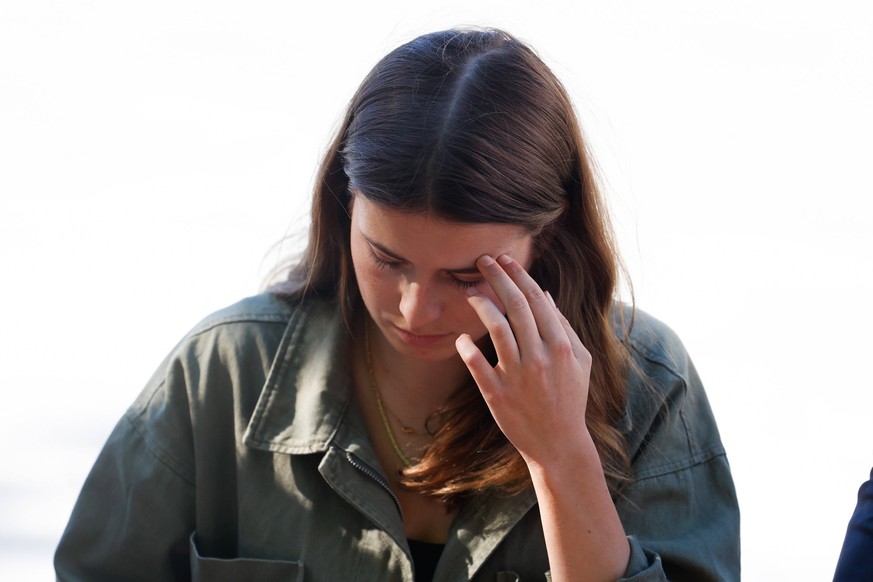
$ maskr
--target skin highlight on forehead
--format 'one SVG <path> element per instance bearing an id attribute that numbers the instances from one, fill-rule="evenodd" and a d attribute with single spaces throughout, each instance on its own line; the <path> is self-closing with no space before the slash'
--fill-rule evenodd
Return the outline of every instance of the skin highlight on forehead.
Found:
<path id="1" fill-rule="evenodd" d="M 352 206 L 352 226 L 372 248 L 392 260 L 413 264 L 421 256 L 446 262 L 435 266 L 445 273 L 465 275 L 478 274 L 475 261 L 484 254 L 492 255 L 509 254 L 529 267 L 532 245 L 532 238 L 527 230 L 519 225 L 488 223 L 481 224 L 450 221 L 429 214 L 411 213 L 390 208 L 357 195 Z"/>

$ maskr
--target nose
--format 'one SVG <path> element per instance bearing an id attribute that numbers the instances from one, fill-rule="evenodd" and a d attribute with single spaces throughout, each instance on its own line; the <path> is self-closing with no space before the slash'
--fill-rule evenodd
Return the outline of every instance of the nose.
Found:
<path id="1" fill-rule="evenodd" d="M 428 325 L 439 317 L 442 311 L 441 301 L 433 291 L 417 282 L 407 282 L 401 292 L 401 298 L 399 308 L 408 326 L 409 330 L 414 332 L 425 330 Z"/>

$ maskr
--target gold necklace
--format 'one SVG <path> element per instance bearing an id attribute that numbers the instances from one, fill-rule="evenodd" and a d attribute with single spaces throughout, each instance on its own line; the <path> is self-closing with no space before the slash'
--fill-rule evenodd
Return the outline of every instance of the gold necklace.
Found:
<path id="1" fill-rule="evenodd" d="M 366 363 L 370 387 L 376 401 L 377 405 L 383 424 L 392 447 L 400 460 L 407 467 L 413 466 L 413 462 L 403 453 L 397 441 L 386 413 L 386 409 L 376 380 L 372 364 L 372 358 L 369 335 L 369 322 L 365 321 L 364 327 L 365 345 Z M 404 432 L 411 434 L 407 430 L 414 432 L 411 427 L 407 427 L 401 422 Z"/>

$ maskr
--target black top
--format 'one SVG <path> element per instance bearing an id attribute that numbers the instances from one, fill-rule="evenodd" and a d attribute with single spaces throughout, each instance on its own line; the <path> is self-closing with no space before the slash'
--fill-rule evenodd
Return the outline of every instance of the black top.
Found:
<path id="1" fill-rule="evenodd" d="M 416 582 L 431 582 L 433 578 L 437 564 L 444 548 L 443 544 L 430 543 L 408 539 L 408 541 L 414 566 Z"/>

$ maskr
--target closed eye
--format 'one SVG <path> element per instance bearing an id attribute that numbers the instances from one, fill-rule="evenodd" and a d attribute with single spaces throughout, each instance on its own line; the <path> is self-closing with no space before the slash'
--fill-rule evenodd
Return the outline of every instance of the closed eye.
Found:
<path id="1" fill-rule="evenodd" d="M 382 270 L 394 270 L 399 268 L 405 264 L 406 261 L 387 258 L 375 247 L 371 241 L 370 246 L 370 257 L 376 267 Z M 461 273 L 448 272 L 448 276 L 453 284 L 463 289 L 478 287 L 485 279 L 479 275 L 467 274 L 466 269 Z"/>
<path id="2" fill-rule="evenodd" d="M 371 247 L 371 257 L 374 263 L 377 268 L 387 270 L 394 269 L 400 266 L 403 263 L 400 261 L 395 261 L 384 259 L 374 252 Z"/>
<path id="3" fill-rule="evenodd" d="M 464 289 L 472 288 L 477 287 L 485 280 L 480 277 L 473 279 L 466 279 L 462 278 L 457 275 L 452 275 L 451 277 L 453 282 L 460 287 Z"/>

